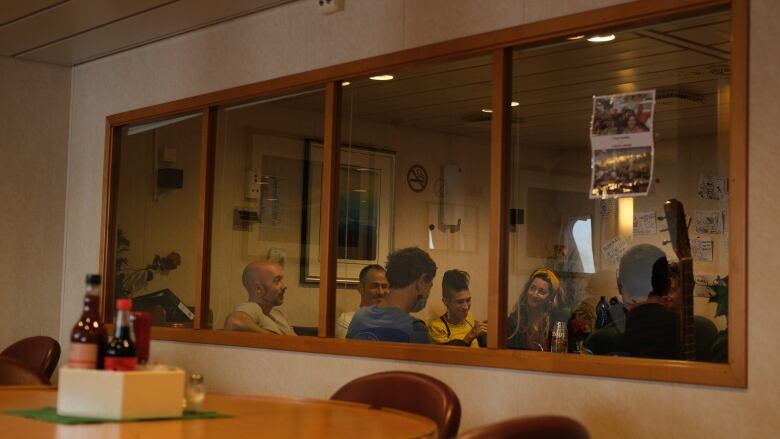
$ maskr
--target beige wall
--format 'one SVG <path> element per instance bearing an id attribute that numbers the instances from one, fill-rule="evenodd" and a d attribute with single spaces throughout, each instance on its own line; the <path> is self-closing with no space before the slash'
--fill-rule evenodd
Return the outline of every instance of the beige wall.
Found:
<path id="1" fill-rule="evenodd" d="M 0 349 L 19 339 L 35 335 L 59 336 L 64 223 L 65 213 L 65 184 L 69 121 L 70 69 L 0 58 L 0 202 L 4 205 L 0 211 L 0 320 Z M 83 286 L 75 286 L 77 290 L 83 291 Z"/>
<path id="2" fill-rule="evenodd" d="M 414 370 L 435 375 L 455 388 L 463 403 L 463 428 L 516 415 L 551 413 L 568 415 L 583 421 L 596 437 L 773 437 L 780 426 L 775 412 L 780 399 L 780 384 L 775 369 L 780 360 L 775 324 L 780 302 L 774 277 L 776 265 L 773 255 L 780 242 L 775 223 L 780 211 L 773 194 L 780 181 L 774 125 L 780 118 L 780 82 L 780 59 L 775 56 L 780 4 L 771 0 L 753 0 L 751 10 L 751 82 L 749 166 L 749 322 L 749 387 L 743 390 L 457 366 L 164 342 L 154 342 L 154 357 L 202 371 L 211 390 L 239 393 L 266 393 L 326 397 L 342 383 L 363 374 L 388 369 Z M 78 314 L 82 273 L 98 268 L 102 160 L 105 115 L 228 87 L 456 37 L 620 2 L 575 0 L 551 2 L 541 0 L 480 2 L 448 1 L 347 1 L 346 11 L 328 16 L 319 15 L 308 1 L 297 2 L 260 14 L 83 65 L 73 69 L 72 130 L 69 148 L 62 325 L 66 329 Z"/>

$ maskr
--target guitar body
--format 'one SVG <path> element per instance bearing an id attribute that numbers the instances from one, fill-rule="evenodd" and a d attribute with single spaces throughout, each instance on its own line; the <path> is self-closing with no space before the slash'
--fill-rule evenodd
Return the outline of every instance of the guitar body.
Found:
<path id="1" fill-rule="evenodd" d="M 689 360 L 695 359 L 695 331 L 693 319 L 693 292 L 695 284 L 689 236 L 684 209 L 682 203 L 674 198 L 664 204 L 665 215 L 670 235 L 670 241 L 679 260 L 679 267 L 677 271 L 677 285 L 680 290 L 681 297 L 680 322 L 680 359 Z"/>

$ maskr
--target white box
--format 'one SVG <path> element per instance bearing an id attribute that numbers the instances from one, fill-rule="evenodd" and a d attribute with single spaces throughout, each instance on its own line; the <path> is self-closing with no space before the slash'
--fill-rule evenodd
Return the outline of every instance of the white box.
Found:
<path id="1" fill-rule="evenodd" d="M 68 368 L 62 366 L 59 373 L 57 411 L 58 415 L 90 417 L 113 420 L 174 417 L 182 416 L 184 390 L 184 373 L 183 369 L 143 370 L 125 372 Z"/>

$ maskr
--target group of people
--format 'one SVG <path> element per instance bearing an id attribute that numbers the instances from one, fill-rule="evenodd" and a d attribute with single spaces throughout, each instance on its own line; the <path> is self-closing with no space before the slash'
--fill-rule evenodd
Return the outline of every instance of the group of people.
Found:
<path id="1" fill-rule="evenodd" d="M 436 264 L 427 252 L 414 246 L 394 251 L 388 257 L 386 266 L 368 265 L 360 272 L 358 287 L 361 300 L 358 310 L 343 313 L 337 318 L 335 330 L 337 338 L 479 347 L 479 339 L 488 332 L 487 321 L 476 321 L 471 312 L 471 297 L 468 272 L 455 269 L 445 272 L 442 281 L 442 299 L 447 311 L 426 323 L 412 315 L 426 307 L 437 270 Z M 631 355 L 655 358 L 679 358 L 679 289 L 673 287 L 669 263 L 663 251 L 652 245 L 640 244 L 629 249 L 620 260 L 617 284 L 624 307 L 608 325 L 590 334 L 583 346 L 595 354 Z M 562 303 L 563 297 L 560 281 L 554 272 L 541 267 L 532 273 L 511 310 L 507 322 L 507 348 L 550 351 L 552 326 L 558 321 L 567 321 L 569 317 Z M 293 328 L 277 307 L 283 303 L 286 286 L 281 265 L 268 261 L 255 261 L 246 266 L 242 278 L 249 300 L 237 305 L 225 321 L 224 329 L 260 332 L 282 335 L 295 335 Z M 697 359 L 706 355 L 706 340 L 711 340 L 717 332 L 711 321 L 696 321 Z"/>

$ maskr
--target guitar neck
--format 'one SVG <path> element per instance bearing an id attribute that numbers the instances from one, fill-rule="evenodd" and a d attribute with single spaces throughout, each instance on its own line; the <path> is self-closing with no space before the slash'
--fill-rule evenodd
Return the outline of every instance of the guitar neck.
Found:
<path id="1" fill-rule="evenodd" d="M 695 332 L 693 316 L 694 316 L 693 309 L 694 307 L 693 294 L 695 283 L 693 271 L 693 263 L 692 258 L 687 257 L 680 260 L 680 267 L 678 275 L 678 285 L 680 285 L 681 293 L 680 327 L 681 359 L 687 360 L 691 360 L 695 359 Z"/>

